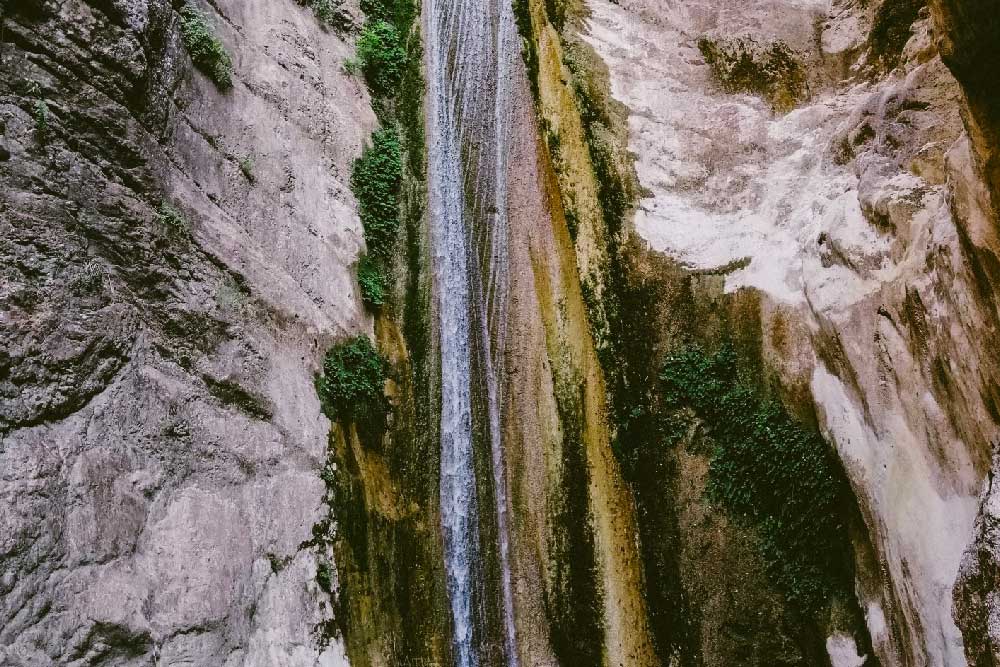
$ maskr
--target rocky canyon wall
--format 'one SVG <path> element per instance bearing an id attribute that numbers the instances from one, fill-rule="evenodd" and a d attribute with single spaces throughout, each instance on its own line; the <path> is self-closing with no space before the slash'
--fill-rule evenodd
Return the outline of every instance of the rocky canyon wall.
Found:
<path id="1" fill-rule="evenodd" d="M 954 28 L 939 23 L 949 8 L 929 12 L 918 3 L 804 3 L 593 2 L 579 32 L 609 66 L 612 95 L 628 109 L 628 149 L 634 154 L 640 194 L 634 230 L 653 251 L 668 258 L 651 280 L 680 269 L 694 289 L 695 311 L 678 310 L 677 301 L 661 306 L 703 321 L 686 334 L 710 346 L 719 333 L 711 319 L 722 317 L 725 338 L 736 338 L 759 363 L 755 368 L 804 422 L 815 421 L 843 462 L 862 521 L 851 530 L 857 562 L 856 593 L 874 653 L 883 664 L 966 665 L 962 634 L 952 614 L 952 592 L 965 548 L 992 562 L 972 540 L 982 486 L 998 434 L 995 278 L 996 221 L 990 210 L 991 156 L 989 86 L 977 82 L 980 62 L 995 57 L 996 50 L 975 42 L 974 34 L 991 30 L 988 17 L 957 37 L 969 40 L 967 56 L 956 55 Z M 844 652 L 831 619 L 826 649 L 837 664 L 862 664 L 865 639 L 855 634 L 856 647 Z M 680 502 L 680 542 L 686 542 L 684 517 L 692 512 Z M 989 534 L 989 516 L 981 520 L 980 534 Z M 976 602 L 982 628 L 985 602 Z"/>
<path id="2" fill-rule="evenodd" d="M 473 503 L 450 508 L 478 534 L 467 576 L 475 590 L 464 652 L 481 665 L 946 667 L 1000 663 L 1000 499 L 993 486 L 1000 438 L 999 263 L 1000 11 L 987 0 L 518 0 L 512 4 L 522 47 L 511 55 L 502 87 L 479 70 L 469 80 L 510 94 L 507 168 L 463 183 L 481 226 L 499 215 L 475 195 L 505 193 L 505 252 L 465 286 L 506 299 L 467 353 Z M 186 5 L 165 0 L 6 0 L 0 25 L 0 665 L 452 665 L 458 654 L 447 576 L 441 506 L 441 345 L 456 323 L 442 319 L 424 164 L 427 3 L 216 0 L 198 6 L 231 58 L 232 78 L 196 70 L 184 41 Z M 376 127 L 394 129 L 401 156 L 383 301 L 362 303 L 356 262 L 367 249 L 350 174 Z M 357 333 L 372 339 L 385 364 L 384 421 L 320 405 L 323 354 Z M 402 49 L 369 56 L 399 58 L 391 87 L 355 53 L 357 29 L 381 21 L 402 34 Z M 489 335 L 503 340 L 498 387 L 503 474 L 491 467 L 486 428 Z M 495 130 L 486 114 L 462 130 L 463 169 L 489 164 L 475 149 Z M 501 557 L 497 484 L 507 484 L 510 555 Z M 502 577 L 509 559 L 514 637 L 507 636 Z M 444 33 L 440 61 L 469 65 Z M 489 42 L 493 19 L 462 28 Z"/>
<path id="3" fill-rule="evenodd" d="M 292 1 L 221 1 L 201 7 L 233 60 L 232 87 L 222 91 L 193 66 L 181 40 L 180 5 L 156 1 L 4 2 L 0 30 L 0 417 L 0 665 L 160 664 L 269 665 L 344 664 L 342 650 L 326 629 L 333 615 L 328 595 L 317 586 L 315 550 L 306 544 L 325 508 L 321 477 L 330 423 L 321 413 L 312 381 L 323 352 L 335 337 L 370 331 L 373 323 L 360 307 L 353 266 L 363 242 L 349 182 L 350 165 L 375 123 L 365 85 L 342 69 L 354 46 L 308 9 Z"/>

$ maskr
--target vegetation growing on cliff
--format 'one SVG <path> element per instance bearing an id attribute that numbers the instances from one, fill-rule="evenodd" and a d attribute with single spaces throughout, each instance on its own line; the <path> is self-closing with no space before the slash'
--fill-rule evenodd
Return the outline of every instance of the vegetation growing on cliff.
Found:
<path id="1" fill-rule="evenodd" d="M 220 89 L 229 89 L 232 85 L 232 60 L 221 41 L 215 34 L 212 26 L 205 14 L 188 2 L 181 10 L 181 32 L 184 44 L 196 67 L 206 74 Z"/>
<path id="2" fill-rule="evenodd" d="M 808 90 L 804 68 L 790 48 L 782 42 L 776 41 L 766 46 L 759 44 L 750 35 L 728 40 L 714 40 L 704 36 L 697 41 L 698 47 L 715 77 L 727 92 L 756 94 L 767 100 L 776 111 L 788 111 L 807 95 Z"/>
<path id="3" fill-rule="evenodd" d="M 384 304 L 400 221 L 400 188 L 403 166 L 399 137 L 394 127 L 389 126 L 375 131 L 372 136 L 372 143 L 354 163 L 351 179 L 351 186 L 359 205 L 359 214 L 362 222 L 368 254 L 359 262 L 358 275 L 363 300 L 370 306 L 377 307 Z"/>
<path id="4" fill-rule="evenodd" d="M 380 258 L 388 258 L 393 252 L 399 225 L 399 191 L 402 174 L 402 159 L 399 138 L 395 128 L 387 127 L 375 131 L 370 138 L 372 142 L 354 162 L 351 179 L 351 186 L 359 205 L 359 212 L 363 226 L 368 252 Z"/>
<path id="5" fill-rule="evenodd" d="M 47 104 L 44 100 L 39 99 L 35 101 L 33 115 L 34 119 L 36 135 L 40 141 L 44 141 L 48 132 L 48 124 L 49 110 Z"/>
<path id="6" fill-rule="evenodd" d="M 382 306 L 386 300 L 388 287 L 387 283 L 388 277 L 377 259 L 369 255 L 363 255 L 359 261 L 358 266 L 358 280 L 363 301 L 367 306 L 375 308 Z"/>
<path id="7" fill-rule="evenodd" d="M 714 443 L 707 492 L 710 499 L 721 504 L 733 516 L 755 529 L 769 576 L 793 604 L 806 611 L 818 610 L 836 593 L 849 593 L 851 581 L 849 543 L 841 517 L 848 491 L 847 482 L 830 446 L 818 433 L 795 422 L 780 403 L 760 397 L 738 377 L 736 355 L 731 345 L 723 345 L 715 354 L 707 354 L 697 347 L 687 347 L 668 358 L 659 377 L 666 441 L 677 441 L 688 432 L 688 424 L 676 412 L 689 409 L 697 416 Z"/>
<path id="8" fill-rule="evenodd" d="M 385 96 L 394 94 L 400 82 L 407 57 L 399 31 L 394 25 L 385 20 L 377 19 L 366 24 L 358 41 L 357 54 L 361 69 L 372 92 L 378 96 Z"/>
<path id="9" fill-rule="evenodd" d="M 312 9 L 315 14 L 317 19 L 323 24 L 343 29 L 349 26 L 351 21 L 350 17 L 337 0 L 296 0 L 301 5 L 307 6 Z"/>
<path id="10" fill-rule="evenodd" d="M 911 35 L 911 26 L 917 20 L 920 10 L 926 5 L 926 0 L 884 0 L 877 8 L 868 40 L 872 60 L 878 63 L 885 69 L 892 69 L 897 65 L 903 50 Z"/>
<path id="11" fill-rule="evenodd" d="M 158 218 L 161 225 L 168 235 L 175 236 L 184 236 L 188 234 L 190 230 L 190 224 L 181 212 L 173 206 L 165 202 L 161 204 L 158 213 Z"/>
<path id="12" fill-rule="evenodd" d="M 446 664 L 448 647 L 447 604 L 435 508 L 438 462 L 435 435 L 433 384 L 429 339 L 429 280 L 424 221 L 424 160 L 422 50 L 415 0 L 361 0 L 367 21 L 360 37 L 356 57 L 345 62 L 347 73 L 362 72 L 371 94 L 372 107 L 381 125 L 352 167 L 351 187 L 357 199 L 367 247 L 356 268 L 362 300 L 375 313 L 375 348 L 380 352 L 392 402 L 369 395 L 381 417 L 366 421 L 327 409 L 337 421 L 331 433 L 323 476 L 330 510 L 315 526 L 313 542 L 320 565 L 316 583 L 334 597 L 335 616 L 319 630 L 324 639 L 340 630 L 351 664 Z M 341 377 L 346 366 L 328 355 L 324 376 Z M 379 382 L 372 377 L 361 385 L 372 388 Z"/>
<path id="13" fill-rule="evenodd" d="M 325 411 L 330 418 L 336 420 L 369 420 L 383 416 L 387 408 L 383 394 L 386 377 L 387 362 L 374 348 L 367 336 L 355 336 L 335 345 L 328 351 L 323 364 L 323 373 L 317 381 L 317 388 Z"/>

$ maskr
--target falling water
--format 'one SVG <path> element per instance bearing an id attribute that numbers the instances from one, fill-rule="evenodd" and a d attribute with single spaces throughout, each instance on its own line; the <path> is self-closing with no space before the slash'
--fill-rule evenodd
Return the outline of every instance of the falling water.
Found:
<path id="1" fill-rule="evenodd" d="M 512 72 L 518 45 L 511 0 L 426 0 L 427 34 L 430 226 L 441 362 L 441 508 L 446 575 L 454 630 L 456 666 L 475 667 L 478 663 L 473 628 L 473 574 L 479 549 L 476 489 L 473 458 L 472 375 L 474 350 L 479 353 L 486 397 L 486 429 L 490 442 L 501 579 L 500 584 L 505 651 L 509 667 L 517 667 L 510 566 L 506 484 L 501 435 L 501 388 L 507 291 L 507 176 L 512 110 Z"/>

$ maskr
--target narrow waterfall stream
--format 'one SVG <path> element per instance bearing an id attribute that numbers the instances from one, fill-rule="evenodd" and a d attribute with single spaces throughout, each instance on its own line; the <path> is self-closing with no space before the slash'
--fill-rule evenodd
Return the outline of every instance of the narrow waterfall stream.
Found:
<path id="1" fill-rule="evenodd" d="M 501 386 L 508 286 L 507 267 L 507 161 L 512 113 L 511 75 L 518 44 L 511 0 L 426 0 L 429 158 L 428 178 L 435 300 L 441 364 L 441 472 L 440 490 L 445 566 L 454 634 L 455 663 L 459 667 L 478 666 L 474 608 L 477 603 L 476 566 L 481 552 L 478 511 L 487 510 L 476 496 L 474 457 L 473 393 L 484 393 L 486 424 L 478 425 L 489 440 L 500 571 L 501 616 L 506 665 L 518 667 L 511 584 L 506 477 L 501 432 Z M 473 378 L 473 368 L 481 368 L 481 378 Z"/>

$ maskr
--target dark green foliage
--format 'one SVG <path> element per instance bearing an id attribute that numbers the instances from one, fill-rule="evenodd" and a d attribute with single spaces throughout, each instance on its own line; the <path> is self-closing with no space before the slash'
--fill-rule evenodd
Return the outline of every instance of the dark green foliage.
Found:
<path id="1" fill-rule="evenodd" d="M 297 0 L 300 5 L 307 6 L 312 9 L 319 21 L 323 24 L 340 28 L 347 28 L 350 24 L 350 16 L 342 9 L 340 0 Z"/>
<path id="2" fill-rule="evenodd" d="M 710 467 L 708 496 L 756 530 L 769 576 L 792 603 L 807 611 L 817 609 L 834 594 L 849 589 L 850 572 L 845 570 L 851 561 L 842 513 L 849 488 L 833 451 L 815 430 L 808 429 L 794 421 L 780 403 L 761 399 L 738 378 L 736 354 L 728 344 L 711 356 L 692 346 L 667 359 L 660 376 L 664 409 L 690 409 L 700 418 L 715 444 Z"/>
<path id="3" fill-rule="evenodd" d="M 874 59 L 887 69 L 895 68 L 905 45 L 911 35 L 911 26 L 917 20 L 920 9 L 926 4 L 925 0 L 883 0 L 876 12 L 869 38 L 869 46 Z"/>
<path id="4" fill-rule="evenodd" d="M 329 561 L 323 560 L 318 563 L 317 568 L 316 580 L 322 590 L 329 594 L 333 593 L 333 571 Z"/>
<path id="5" fill-rule="evenodd" d="M 323 374 L 317 379 L 317 386 L 324 409 L 331 419 L 367 420 L 385 415 L 386 405 L 383 392 L 386 375 L 387 363 L 374 348 L 367 336 L 356 336 L 337 344 L 327 352 L 323 365 Z"/>
<path id="6" fill-rule="evenodd" d="M 49 112 L 47 104 L 44 100 L 36 100 L 34 107 L 34 111 L 33 115 L 35 124 L 35 129 L 41 138 L 45 136 L 48 130 L 48 118 Z"/>
<path id="7" fill-rule="evenodd" d="M 174 236 L 181 236 L 186 235 L 190 232 L 190 227 L 187 220 L 180 211 L 168 203 L 164 202 L 160 206 L 158 214 L 159 221 L 167 233 Z"/>
<path id="8" fill-rule="evenodd" d="M 402 43 L 399 30 L 392 24 L 379 18 L 366 24 L 358 41 L 357 55 L 367 82 L 375 96 L 388 96 L 393 94 L 399 85 L 407 59 L 407 55 Z"/>
<path id="9" fill-rule="evenodd" d="M 805 97 L 808 91 L 803 67 L 794 54 L 783 42 L 778 41 L 764 47 L 748 36 L 718 42 L 705 37 L 698 39 L 698 47 L 717 80 L 727 92 L 756 94 L 764 98 L 778 111 L 787 111 L 794 107 L 795 103 Z"/>
<path id="10" fill-rule="evenodd" d="M 362 298 L 365 304 L 371 307 L 379 307 L 385 303 L 388 286 L 388 277 L 384 269 L 378 261 L 369 255 L 364 255 L 358 263 L 358 279 Z"/>
<path id="11" fill-rule="evenodd" d="M 181 11 L 181 31 L 184 43 L 196 67 L 206 74 L 220 89 L 229 89 L 232 85 L 232 61 L 223 44 L 214 33 L 213 29 L 206 16 L 192 4 L 186 4 Z"/>
<path id="12" fill-rule="evenodd" d="M 402 173 L 402 158 L 398 133 L 392 128 L 383 128 L 373 133 L 372 143 L 354 163 L 351 179 L 351 187 L 359 203 L 359 211 L 368 251 L 372 256 L 387 261 L 393 252 L 399 224 L 399 192 Z"/>
<path id="13" fill-rule="evenodd" d="M 417 5 L 411 0 L 361 0 L 360 7 L 369 21 L 382 20 L 393 24 L 399 28 L 402 34 L 406 33 L 416 16 Z"/>

